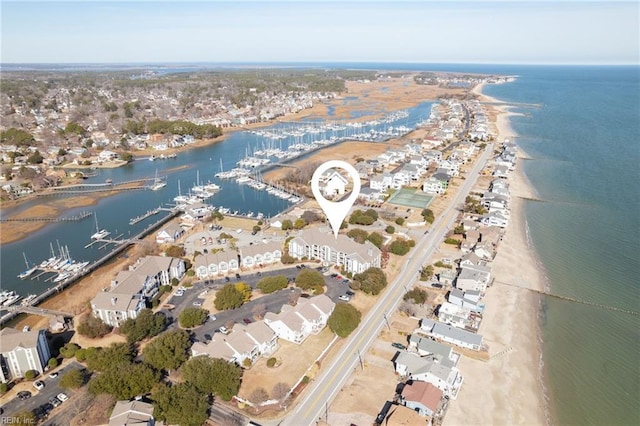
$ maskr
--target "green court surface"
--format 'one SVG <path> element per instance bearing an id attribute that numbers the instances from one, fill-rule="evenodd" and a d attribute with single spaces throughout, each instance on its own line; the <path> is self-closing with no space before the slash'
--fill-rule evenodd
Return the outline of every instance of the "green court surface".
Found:
<path id="1" fill-rule="evenodd" d="M 387 202 L 393 204 L 405 206 L 409 207 L 422 208 L 426 208 L 431 202 L 434 196 L 431 196 L 418 190 L 409 188 L 402 188 L 391 196 Z"/>

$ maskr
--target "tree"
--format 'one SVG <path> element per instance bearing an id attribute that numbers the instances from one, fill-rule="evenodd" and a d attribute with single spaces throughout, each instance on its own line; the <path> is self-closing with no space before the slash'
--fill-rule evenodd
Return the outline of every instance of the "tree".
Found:
<path id="1" fill-rule="evenodd" d="M 274 385 L 272 392 L 272 396 L 276 399 L 280 400 L 284 398 L 288 395 L 290 388 L 290 387 L 287 383 L 281 382 L 279 382 Z"/>
<path id="2" fill-rule="evenodd" d="M 263 318 L 267 311 L 267 309 L 266 305 L 262 303 L 258 303 L 253 307 L 252 312 L 252 313 L 256 318 L 261 319 Z"/>
<path id="3" fill-rule="evenodd" d="M 133 359 L 134 353 L 132 348 L 129 344 L 123 343 L 112 343 L 109 347 L 103 348 L 97 348 L 93 351 L 87 351 L 87 366 L 90 370 L 102 372 L 112 369 L 116 369 L 123 365 L 131 363 Z"/>
<path id="4" fill-rule="evenodd" d="M 172 330 L 161 335 L 146 346 L 143 351 L 143 356 L 144 362 L 150 365 L 157 370 L 174 370 L 180 367 L 188 358 L 189 349 L 191 345 L 189 333 L 182 330 Z"/>
<path id="5" fill-rule="evenodd" d="M 311 290 L 317 287 L 321 288 L 325 286 L 324 278 L 321 273 L 315 270 L 307 269 L 303 269 L 296 277 L 295 282 L 296 286 L 304 290 Z"/>
<path id="6" fill-rule="evenodd" d="M 302 220 L 303 218 L 307 224 L 310 224 L 321 220 L 321 216 L 319 215 L 315 212 L 311 210 L 305 210 L 301 216 Z"/>
<path id="7" fill-rule="evenodd" d="M 460 235 L 464 234 L 465 230 L 464 226 L 462 223 L 454 228 L 454 234 Z"/>
<path id="8" fill-rule="evenodd" d="M 420 281 L 428 281 L 430 278 L 434 273 L 434 268 L 432 265 L 428 265 L 421 268 L 420 273 Z"/>
<path id="9" fill-rule="evenodd" d="M 99 318 L 97 318 L 90 314 L 86 314 L 81 320 L 77 328 L 78 333 L 84 336 L 91 338 L 100 338 L 104 336 L 112 331 L 112 327 L 106 324 Z"/>
<path id="10" fill-rule="evenodd" d="M 387 232 L 389 234 L 394 234 L 395 232 L 395 227 L 394 227 L 390 225 L 385 228 L 385 232 Z"/>
<path id="11" fill-rule="evenodd" d="M 59 364 L 57 359 L 55 358 L 50 358 L 47 363 L 49 368 L 52 369 L 56 368 Z"/>
<path id="12" fill-rule="evenodd" d="M 402 238 L 398 238 L 392 242 L 389 248 L 390 252 L 397 255 L 403 256 L 407 254 L 412 246 L 409 241 Z"/>
<path id="13" fill-rule="evenodd" d="M 74 133 L 80 136 L 81 136 L 85 135 L 86 131 L 83 127 L 76 123 L 72 121 L 67 124 L 64 130 L 64 134 L 68 135 L 69 134 Z"/>
<path id="14" fill-rule="evenodd" d="M 243 298 L 243 303 L 247 302 L 251 299 L 252 295 L 252 287 L 244 282 L 240 282 L 235 284 L 235 286 L 236 290 L 240 292 L 242 294 Z"/>
<path id="15" fill-rule="evenodd" d="M 402 226 L 404 224 L 405 220 L 405 219 L 401 217 L 397 217 L 399 218 L 396 218 L 395 223 L 398 225 Z"/>
<path id="16" fill-rule="evenodd" d="M 427 292 L 422 289 L 416 288 L 409 291 L 403 296 L 403 300 L 406 301 L 411 302 L 411 301 L 415 304 L 421 304 L 425 303 L 428 298 Z"/>
<path id="17" fill-rule="evenodd" d="M 384 240 L 384 238 L 380 233 L 376 232 L 372 232 L 368 235 L 367 240 L 368 240 L 374 245 L 378 248 L 381 248 L 383 244 Z"/>
<path id="18" fill-rule="evenodd" d="M 195 307 L 187 307 L 180 313 L 179 318 L 179 322 L 180 326 L 186 328 L 190 328 L 198 326 L 202 324 L 206 321 L 208 314 L 207 310 Z"/>
<path id="19" fill-rule="evenodd" d="M 9 389 L 9 384 L 5 382 L 1 382 L 3 383 L 0 383 L 0 393 L 2 394 L 6 393 Z"/>
<path id="20" fill-rule="evenodd" d="M 214 302 L 215 309 L 222 310 L 235 309 L 239 307 L 243 304 L 245 299 L 245 295 L 242 291 L 238 290 L 234 284 L 226 284 L 224 287 L 216 292 L 216 296 Z"/>
<path id="21" fill-rule="evenodd" d="M 257 288 L 261 290 L 263 293 L 268 294 L 286 288 L 288 284 L 288 280 L 286 276 L 282 275 L 278 275 L 276 276 L 270 276 L 262 278 L 257 284 Z"/>
<path id="22" fill-rule="evenodd" d="M 361 273 L 354 275 L 352 283 L 355 283 L 355 286 L 364 292 L 369 294 L 376 295 L 380 293 L 387 285 L 387 279 L 381 268 L 371 267 Z"/>
<path id="23" fill-rule="evenodd" d="M 254 225 L 252 228 L 253 233 L 257 233 L 261 231 L 261 227 L 258 225 Z"/>
<path id="24" fill-rule="evenodd" d="M 294 229 L 299 230 L 303 228 L 307 225 L 307 222 L 302 218 L 298 218 L 293 225 Z"/>
<path id="25" fill-rule="evenodd" d="M 371 225 L 377 220 L 378 216 L 376 211 L 371 209 L 364 212 L 361 210 L 355 210 L 351 215 L 349 219 L 349 224 L 365 225 Z"/>
<path id="26" fill-rule="evenodd" d="M 291 220 L 287 219 L 286 219 L 282 221 L 282 224 L 281 229 L 284 230 L 284 231 L 293 229 L 293 224 Z"/>
<path id="27" fill-rule="evenodd" d="M 74 357 L 76 353 L 80 348 L 77 344 L 69 342 L 69 343 L 65 344 L 59 351 L 63 358 L 70 358 Z"/>
<path id="28" fill-rule="evenodd" d="M 368 236 L 368 232 L 358 228 L 353 228 L 355 229 L 352 229 L 347 232 L 347 236 L 351 238 L 356 242 L 360 244 L 364 244 Z"/>
<path id="29" fill-rule="evenodd" d="M 180 257 L 184 256 L 185 252 L 184 248 L 179 246 L 174 245 L 170 245 L 165 251 L 166 256 L 179 258 Z"/>
<path id="30" fill-rule="evenodd" d="M 77 389 L 81 387 L 84 383 L 85 377 L 82 371 L 78 369 L 72 369 L 63 375 L 60 380 L 59 386 L 66 389 Z"/>
<path id="31" fill-rule="evenodd" d="M 127 336 L 127 341 L 130 343 L 140 342 L 146 338 L 155 336 L 164 330 L 167 324 L 167 317 L 161 312 L 154 313 L 149 309 L 142 309 L 135 319 L 127 319 L 122 324 L 119 331 Z"/>
<path id="32" fill-rule="evenodd" d="M 27 370 L 24 374 L 24 378 L 27 380 L 32 380 L 38 375 L 38 371 L 34 370 L 30 369 L 32 370 Z"/>
<path id="33" fill-rule="evenodd" d="M 107 393 L 112 395 L 119 399 L 130 399 L 137 395 L 149 393 L 153 387 L 160 379 L 160 374 L 145 364 L 127 362 L 108 369 L 90 380 L 89 385 L 89 390 L 95 395 L 102 393 Z"/>
<path id="34" fill-rule="evenodd" d="M 42 163 L 44 159 L 41 154 L 37 149 L 35 152 L 34 152 L 28 157 L 27 162 L 30 164 L 40 164 Z"/>
<path id="35" fill-rule="evenodd" d="M 0 131 L 0 142 L 4 144 L 13 145 L 20 147 L 27 147 L 31 146 L 35 143 L 35 139 L 32 134 L 26 131 L 14 128 L 10 128 L 5 131 Z"/>
<path id="36" fill-rule="evenodd" d="M 361 312 L 359 311 L 353 306 L 347 303 L 341 302 L 335 305 L 335 307 L 328 320 L 327 324 L 334 333 L 339 336 L 344 338 L 348 336 L 352 331 L 356 329 L 360 322 L 361 318 Z"/>
<path id="37" fill-rule="evenodd" d="M 168 424 L 191 425 L 198 425 L 205 424 L 207 417 L 207 411 L 209 407 L 209 401 L 207 396 L 196 389 L 193 385 L 186 383 L 182 383 L 171 386 L 164 384 L 160 384 L 155 387 L 152 392 L 152 398 L 154 402 L 154 416 L 157 420 L 161 420 Z"/>
<path id="38" fill-rule="evenodd" d="M 259 387 L 253 390 L 249 398 L 251 402 L 259 404 L 268 400 L 269 396 L 267 391 L 263 387 Z"/>
<path id="39" fill-rule="evenodd" d="M 128 163 L 132 161 L 133 159 L 133 155 L 129 152 L 124 152 L 120 154 L 120 159 Z"/>
<path id="40" fill-rule="evenodd" d="M 227 401 L 237 394 L 240 386 L 243 372 L 242 368 L 235 364 L 219 358 L 212 358 L 204 356 L 197 356 L 186 362 L 181 368 L 183 377 L 186 382 L 194 385 L 200 392 L 208 394 L 212 393 Z"/>
<path id="41" fill-rule="evenodd" d="M 423 209 L 421 213 L 421 214 L 426 222 L 429 223 L 433 223 L 435 218 L 433 211 L 429 209 Z"/>

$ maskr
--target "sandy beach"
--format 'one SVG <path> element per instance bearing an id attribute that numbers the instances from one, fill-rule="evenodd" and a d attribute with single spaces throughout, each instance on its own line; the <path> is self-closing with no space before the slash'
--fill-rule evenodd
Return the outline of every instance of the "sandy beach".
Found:
<path id="1" fill-rule="evenodd" d="M 517 287 L 544 289 L 544 278 L 532 247 L 528 244 L 523 208 L 523 198 L 536 198 L 535 193 L 528 183 L 520 165 L 509 177 L 511 196 L 511 221 L 492 266 L 492 272 L 495 279 L 493 286 L 487 292 L 484 301 L 487 306 L 479 332 L 490 347 L 490 360 L 486 362 L 465 358 L 460 359 L 459 367 L 464 377 L 464 383 L 456 401 L 451 404 L 445 419 L 444 425 L 476 424 L 480 425 L 547 424 L 540 364 L 540 349 L 538 323 L 539 297 L 533 293 Z M 506 106 L 499 106 L 496 126 L 499 134 L 498 141 L 517 136 L 510 127 L 508 118 L 510 114 Z M 483 97 L 483 101 L 500 102 L 493 98 Z M 481 87 L 473 91 L 480 94 Z"/>

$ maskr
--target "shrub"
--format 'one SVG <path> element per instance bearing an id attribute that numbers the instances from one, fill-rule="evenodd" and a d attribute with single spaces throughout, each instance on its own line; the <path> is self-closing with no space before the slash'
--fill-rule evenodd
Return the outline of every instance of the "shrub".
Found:
<path id="1" fill-rule="evenodd" d="M 170 246 L 165 250 L 165 254 L 168 256 L 173 257 L 180 257 L 184 256 L 185 252 L 184 248 L 179 246 L 173 245 L 171 246 Z"/>
<path id="2" fill-rule="evenodd" d="M 378 218 L 378 213 L 374 210 L 370 209 L 364 212 L 361 210 L 355 210 L 351 215 L 349 219 L 349 224 L 366 225 L 370 225 L 374 223 Z"/>
<path id="3" fill-rule="evenodd" d="M 359 311 L 353 306 L 347 303 L 337 303 L 331 315 L 328 320 L 327 324 L 334 333 L 339 336 L 344 338 L 348 336 L 352 331 L 356 329 L 360 322 L 361 318 L 361 312 Z"/>
<path id="4" fill-rule="evenodd" d="M 454 245 L 458 246 L 459 242 L 457 239 L 453 238 L 446 238 L 444 242 L 447 244 Z"/>
<path id="5" fill-rule="evenodd" d="M 74 357 L 76 353 L 80 348 L 77 344 L 73 343 L 69 343 L 65 344 L 59 351 L 63 358 L 70 358 Z"/>
<path id="6" fill-rule="evenodd" d="M 434 266 L 442 268 L 451 269 L 452 269 L 452 265 L 447 264 L 443 263 L 445 262 L 439 261 L 435 263 Z"/>
<path id="7" fill-rule="evenodd" d="M 282 255 L 281 259 L 281 263 L 286 264 L 291 264 L 295 263 L 296 259 L 288 254 L 289 253 L 286 253 Z"/>
<path id="8" fill-rule="evenodd" d="M 413 303 L 418 304 L 424 304 L 428 297 L 427 291 L 420 289 L 414 289 L 409 291 L 403 296 L 403 300 L 406 301 L 413 301 Z"/>
<path id="9" fill-rule="evenodd" d="M 459 235 L 460 235 L 464 234 L 465 230 L 464 225 L 460 224 L 454 228 L 454 234 Z"/>
<path id="10" fill-rule="evenodd" d="M 267 360 L 266 365 L 269 367 L 274 367 L 277 361 L 276 358 L 275 358 L 272 357 Z"/>
<path id="11" fill-rule="evenodd" d="M 394 254 L 402 256 L 406 255 L 409 252 L 412 245 L 409 240 L 399 238 L 392 242 L 389 248 L 389 251 Z"/>
<path id="12" fill-rule="evenodd" d="M 381 268 L 371 267 L 361 273 L 354 275 L 350 287 L 354 289 L 359 289 L 368 294 L 378 295 L 387 284 L 387 279 Z"/>
<path id="13" fill-rule="evenodd" d="M 8 383 L 4 382 L 0 383 L 0 393 L 5 393 L 9 390 L 9 386 Z"/>
<path id="14" fill-rule="evenodd" d="M 367 240 L 369 241 L 378 248 L 381 248 L 383 244 L 384 240 L 384 238 L 380 233 L 376 232 L 372 232 L 368 235 Z"/>
<path id="15" fill-rule="evenodd" d="M 59 384 L 60 387 L 67 389 L 77 389 L 81 387 L 84 383 L 85 378 L 83 373 L 78 369 L 72 369 L 61 377 Z"/>
<path id="16" fill-rule="evenodd" d="M 395 223 L 398 225 L 402 226 L 404 224 L 405 220 L 405 219 L 401 217 L 397 217 L 399 218 L 396 218 Z"/>
<path id="17" fill-rule="evenodd" d="M 428 265 L 420 269 L 420 281 L 428 281 L 433 274 L 434 273 L 434 269 L 432 265 Z"/>
<path id="18" fill-rule="evenodd" d="M 429 209 L 423 209 L 421 213 L 421 214 L 426 222 L 429 223 L 433 223 L 435 218 L 433 211 Z"/>
<path id="19" fill-rule="evenodd" d="M 394 227 L 390 225 L 385 228 L 385 232 L 387 232 L 389 234 L 394 234 L 395 232 L 395 227 Z"/>
<path id="20" fill-rule="evenodd" d="M 279 275 L 277 276 L 271 276 L 262 278 L 257 284 L 257 288 L 261 290 L 264 294 L 272 293 L 279 290 L 286 288 L 288 284 L 288 280 L 286 276 Z"/>
<path id="21" fill-rule="evenodd" d="M 347 232 L 347 236 L 351 238 L 356 242 L 363 245 L 368 236 L 367 232 L 363 230 L 358 228 L 353 228 L 355 229 L 352 229 Z"/>
<path id="22" fill-rule="evenodd" d="M 38 374 L 39 373 L 35 370 L 27 370 L 24 375 L 25 379 L 28 380 L 33 380 Z"/>
<path id="23" fill-rule="evenodd" d="M 80 321 L 80 323 L 77 328 L 78 333 L 84 336 L 91 338 L 100 338 L 111 332 L 113 327 L 106 324 L 99 318 L 94 317 L 90 314 L 86 314 Z"/>
<path id="24" fill-rule="evenodd" d="M 195 271 L 193 269 L 189 269 L 186 273 L 186 274 L 188 277 L 192 277 L 195 276 Z"/>
<path id="25" fill-rule="evenodd" d="M 219 310 L 223 310 L 234 309 L 240 307 L 244 303 L 245 299 L 243 292 L 236 288 L 235 284 L 227 284 L 217 292 L 214 302 L 214 306 Z"/>
<path id="26" fill-rule="evenodd" d="M 50 358 L 48 361 L 48 367 L 51 369 L 56 368 L 59 364 L 57 359 L 55 358 Z"/>
<path id="27" fill-rule="evenodd" d="M 324 278 L 320 272 L 314 270 L 306 269 L 303 270 L 297 275 L 295 280 L 296 286 L 304 290 L 309 290 L 313 289 L 317 287 L 322 288 L 325 284 Z"/>
<path id="28" fill-rule="evenodd" d="M 164 314 L 159 312 L 155 313 L 148 309 L 142 309 L 135 319 L 128 319 L 121 324 L 119 332 L 127 336 L 127 341 L 130 343 L 138 342 L 146 338 L 156 336 L 165 329 L 168 321 Z M 157 298 L 154 298 L 156 304 L 159 303 Z"/>

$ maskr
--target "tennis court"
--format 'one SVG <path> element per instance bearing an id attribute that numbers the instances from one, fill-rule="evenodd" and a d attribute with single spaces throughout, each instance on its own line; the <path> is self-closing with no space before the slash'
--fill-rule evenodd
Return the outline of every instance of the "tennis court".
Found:
<path id="1" fill-rule="evenodd" d="M 407 188 L 402 188 L 394 194 L 389 198 L 388 203 L 410 207 L 419 208 L 426 208 L 431 202 L 434 197 L 415 189 Z"/>

